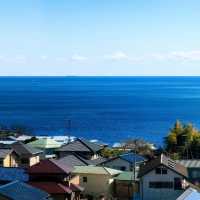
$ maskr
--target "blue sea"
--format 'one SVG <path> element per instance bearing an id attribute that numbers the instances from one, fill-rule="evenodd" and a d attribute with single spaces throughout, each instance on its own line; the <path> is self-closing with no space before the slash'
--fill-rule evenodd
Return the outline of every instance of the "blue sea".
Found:
<path id="1" fill-rule="evenodd" d="M 148 141 L 153 142 L 159 145 L 163 143 L 163 138 L 177 119 L 187 122 L 193 122 L 196 127 L 200 127 L 200 77 L 0 77 L 0 124 L 7 125 L 22 125 L 31 128 L 33 134 L 40 135 L 60 135 L 65 134 L 92 139 L 96 139 L 110 144 L 123 141 L 130 138 L 143 138 Z M 67 123 L 71 119 L 71 130 L 69 130 Z"/>

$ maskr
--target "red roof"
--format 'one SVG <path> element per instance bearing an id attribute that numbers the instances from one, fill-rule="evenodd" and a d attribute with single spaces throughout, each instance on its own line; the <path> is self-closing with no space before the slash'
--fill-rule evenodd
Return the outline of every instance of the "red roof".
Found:
<path id="1" fill-rule="evenodd" d="M 62 166 L 57 163 L 56 160 L 43 160 L 41 161 L 35 165 L 32 166 L 28 168 L 28 173 L 33 174 L 61 174 L 66 173 L 66 174 L 70 173 L 72 169 L 66 166 L 62 165 Z"/>
<path id="2" fill-rule="evenodd" d="M 29 182 L 29 184 L 35 187 L 45 191 L 50 194 L 66 194 L 66 193 L 68 194 L 72 193 L 72 190 L 68 187 L 63 184 L 54 182 Z"/>

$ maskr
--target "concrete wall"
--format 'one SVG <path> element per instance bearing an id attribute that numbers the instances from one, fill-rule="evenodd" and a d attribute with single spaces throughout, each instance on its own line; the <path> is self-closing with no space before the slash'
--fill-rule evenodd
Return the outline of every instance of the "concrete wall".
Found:
<path id="1" fill-rule="evenodd" d="M 167 174 L 157 174 L 156 175 L 155 170 L 153 170 L 147 174 L 143 176 L 140 180 L 140 195 L 142 200 L 174 200 L 184 191 L 180 190 L 174 190 L 174 188 L 149 188 L 149 182 L 163 181 L 169 182 L 173 182 L 174 184 L 174 178 L 181 178 L 183 177 L 179 175 L 173 171 L 168 169 L 167 172 Z"/>

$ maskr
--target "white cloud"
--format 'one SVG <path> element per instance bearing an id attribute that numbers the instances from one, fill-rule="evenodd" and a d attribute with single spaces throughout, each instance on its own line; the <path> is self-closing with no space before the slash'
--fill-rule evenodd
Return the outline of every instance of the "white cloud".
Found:
<path id="1" fill-rule="evenodd" d="M 18 55 L 16 56 L 15 57 L 15 61 L 18 63 L 25 63 L 27 59 L 26 60 L 26 56 L 22 55 Z"/>
<path id="2" fill-rule="evenodd" d="M 117 61 L 121 60 L 125 60 L 129 59 L 128 55 L 125 53 L 121 51 L 117 51 L 117 52 L 112 53 L 114 54 L 108 55 L 103 56 L 107 59 L 116 60 Z"/>
<path id="3" fill-rule="evenodd" d="M 72 61 L 84 61 L 88 59 L 87 57 L 76 54 L 74 54 L 71 58 Z"/>
<path id="4" fill-rule="evenodd" d="M 44 55 L 40 56 L 41 60 L 47 60 L 48 56 Z"/>
<path id="5" fill-rule="evenodd" d="M 169 57 L 173 59 L 176 59 L 186 61 L 200 61 L 200 50 L 196 50 L 194 51 L 177 51 L 171 52 Z"/>

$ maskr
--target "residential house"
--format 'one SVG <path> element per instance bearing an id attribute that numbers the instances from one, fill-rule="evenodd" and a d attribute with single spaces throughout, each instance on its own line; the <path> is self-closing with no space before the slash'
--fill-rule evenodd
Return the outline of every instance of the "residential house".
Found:
<path id="1" fill-rule="evenodd" d="M 73 172 L 75 174 L 79 176 L 80 178 L 80 186 L 81 186 L 85 189 L 83 193 L 84 193 L 85 196 L 89 197 L 98 198 L 101 196 L 107 197 L 108 198 L 112 197 L 114 193 L 113 189 L 114 185 L 113 186 L 114 181 L 114 177 L 121 173 L 121 171 L 113 169 L 100 166 L 76 166 Z"/>
<path id="2" fill-rule="evenodd" d="M 186 168 L 182 165 L 167 157 L 163 154 L 161 154 L 161 155 L 154 159 L 141 166 L 139 172 L 138 176 L 140 179 L 140 194 L 141 200 L 174 200 L 183 193 L 184 189 L 186 188 L 187 184 L 186 178 L 188 177 L 188 173 Z"/>
<path id="3" fill-rule="evenodd" d="M 190 160 L 178 160 L 177 162 L 186 167 L 188 171 L 188 180 L 193 183 L 193 184 L 198 185 L 200 184 L 200 160 L 194 159 Z"/>
<path id="4" fill-rule="evenodd" d="M 44 154 L 43 153 L 43 158 L 55 158 L 55 150 L 59 148 L 61 145 L 61 144 L 57 142 L 53 139 L 46 137 L 48 138 L 40 138 L 32 142 L 28 143 L 31 146 L 38 149 L 42 150 Z"/>
<path id="5" fill-rule="evenodd" d="M 16 154 L 12 149 L 8 148 L 0 148 L 0 166 L 3 167 L 17 167 Z"/>
<path id="6" fill-rule="evenodd" d="M 195 189 L 191 187 L 190 187 L 182 193 L 176 200 L 200 200 L 200 193 L 199 189 Z"/>
<path id="7" fill-rule="evenodd" d="M 121 155 L 108 159 L 100 164 L 100 165 L 115 169 L 121 170 L 124 171 L 133 171 L 135 165 L 135 170 L 137 171 L 139 170 L 139 166 L 143 163 L 144 163 L 146 159 L 144 157 L 134 153 L 130 152 L 130 153 L 121 154 Z"/>
<path id="8" fill-rule="evenodd" d="M 25 183 L 18 181 L 13 181 L 13 182 L 0 186 L 0 199 L 3 200 L 46 200 L 50 199 L 50 195 L 44 191 L 41 190 L 37 188 L 31 186 Z"/>
<path id="9" fill-rule="evenodd" d="M 12 143 L 11 147 L 15 153 L 16 154 L 16 158 L 17 166 L 25 168 L 29 167 L 36 164 L 40 162 L 40 156 L 42 153 L 42 151 L 32 147 L 30 145 L 22 143 L 23 142 L 17 142 L 13 144 Z"/>
<path id="10" fill-rule="evenodd" d="M 71 165 L 69 168 L 67 165 L 63 165 L 55 160 L 51 159 L 52 160 L 43 160 L 39 163 L 29 168 L 28 171 L 30 178 L 29 184 L 30 184 L 47 192 L 56 200 L 78 200 L 83 189 L 79 185 L 79 177 L 71 173 L 72 170 Z"/>
<path id="11" fill-rule="evenodd" d="M 134 178 L 134 173 L 132 172 L 124 171 L 114 178 L 114 197 L 121 200 L 126 200 L 133 199 L 133 195 L 134 197 L 137 196 L 138 198 L 139 194 L 139 180 Z M 137 173 L 136 176 L 137 178 Z"/>
<path id="12" fill-rule="evenodd" d="M 94 143 L 84 139 L 79 139 L 79 138 L 69 143 L 64 145 L 60 148 L 56 150 L 57 153 L 59 158 L 66 156 L 66 155 L 74 153 L 79 155 L 87 159 L 93 160 L 91 159 L 97 159 L 100 155 L 101 150 L 104 149 L 104 146 L 102 146 L 96 143 Z"/>

